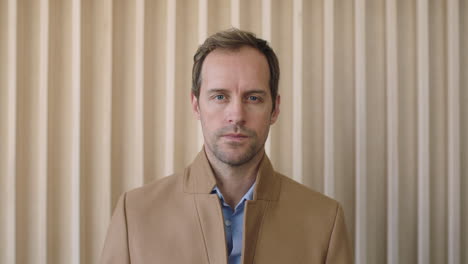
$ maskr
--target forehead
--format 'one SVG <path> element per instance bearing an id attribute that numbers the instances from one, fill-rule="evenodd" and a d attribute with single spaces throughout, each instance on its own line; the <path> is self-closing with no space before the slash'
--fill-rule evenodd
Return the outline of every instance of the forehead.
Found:
<path id="1" fill-rule="evenodd" d="M 202 81 L 202 86 L 208 86 L 212 89 L 212 86 L 232 86 L 252 88 L 269 88 L 269 83 L 270 73 L 267 59 L 261 52 L 254 48 L 246 46 L 236 50 L 216 49 L 207 55 L 203 64 L 201 77 Z M 218 88 L 230 88 L 228 87 L 215 87 Z"/>

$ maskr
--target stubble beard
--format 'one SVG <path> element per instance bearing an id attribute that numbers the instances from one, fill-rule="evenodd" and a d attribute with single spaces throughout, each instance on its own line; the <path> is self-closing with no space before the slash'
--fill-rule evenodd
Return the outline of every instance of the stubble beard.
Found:
<path id="1" fill-rule="evenodd" d="M 213 154 L 217 159 L 226 164 L 233 167 L 237 167 L 245 164 L 252 160 L 261 150 L 264 143 L 259 142 L 257 134 L 253 131 L 244 128 L 240 128 L 236 126 L 230 126 L 216 131 L 213 144 L 207 144 Z M 248 142 L 244 143 L 234 142 L 222 142 L 222 135 L 232 131 L 245 134 L 249 137 Z M 247 148 L 244 152 L 242 149 L 244 144 L 248 144 Z M 230 153 L 232 152 L 240 152 L 242 153 Z M 231 151 L 227 149 L 226 148 L 232 149 Z"/>

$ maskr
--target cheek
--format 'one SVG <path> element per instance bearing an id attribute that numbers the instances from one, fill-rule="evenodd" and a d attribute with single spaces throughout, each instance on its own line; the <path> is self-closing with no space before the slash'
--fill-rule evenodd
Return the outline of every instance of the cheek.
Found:
<path id="1" fill-rule="evenodd" d="M 220 111 L 213 111 L 213 109 L 209 110 L 211 111 L 205 111 L 204 114 L 204 118 L 206 123 L 211 126 L 215 126 L 223 120 L 223 113 L 220 109 Z"/>
<path id="2" fill-rule="evenodd" d="M 252 126 L 255 126 L 257 131 L 262 131 L 262 133 L 266 133 L 266 131 L 268 131 L 270 127 L 270 120 L 271 116 L 272 115 L 263 113 L 256 116 L 250 120 Z"/>
<path id="3" fill-rule="evenodd" d="M 222 104 L 218 104 L 211 101 L 205 100 L 207 101 L 204 100 L 200 108 L 200 111 L 202 115 L 213 117 L 221 115 L 221 114 L 223 110 Z"/>
<path id="4" fill-rule="evenodd" d="M 212 134 L 218 129 L 222 126 L 223 122 L 222 121 L 222 112 L 218 111 L 211 111 L 213 110 L 207 111 L 203 111 L 203 109 L 200 113 L 201 121 L 204 132 L 205 133 Z"/>

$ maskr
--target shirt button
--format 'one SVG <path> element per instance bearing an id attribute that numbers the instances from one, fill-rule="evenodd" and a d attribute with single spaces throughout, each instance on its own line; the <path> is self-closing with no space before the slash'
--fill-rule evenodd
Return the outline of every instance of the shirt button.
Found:
<path id="1" fill-rule="evenodd" d="M 229 227 L 230 225 L 231 227 L 232 222 L 229 220 L 225 220 L 225 225 Z"/>

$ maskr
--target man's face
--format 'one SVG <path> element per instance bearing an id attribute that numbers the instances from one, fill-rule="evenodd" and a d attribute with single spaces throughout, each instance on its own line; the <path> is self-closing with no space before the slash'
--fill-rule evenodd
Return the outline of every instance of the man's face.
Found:
<path id="1" fill-rule="evenodd" d="M 276 100 L 276 109 L 272 112 L 272 100 L 269 85 L 270 74 L 267 59 L 257 50 L 250 47 L 243 47 L 237 51 L 230 51 L 218 49 L 211 52 L 205 59 L 202 70 L 200 94 L 198 100 L 192 93 L 192 108 L 197 118 L 201 120 L 205 143 L 205 150 L 211 152 L 219 161 L 232 166 L 239 166 L 249 161 L 262 151 L 268 135 L 270 125 L 274 123 L 278 117 L 280 100 L 279 94 Z"/>

